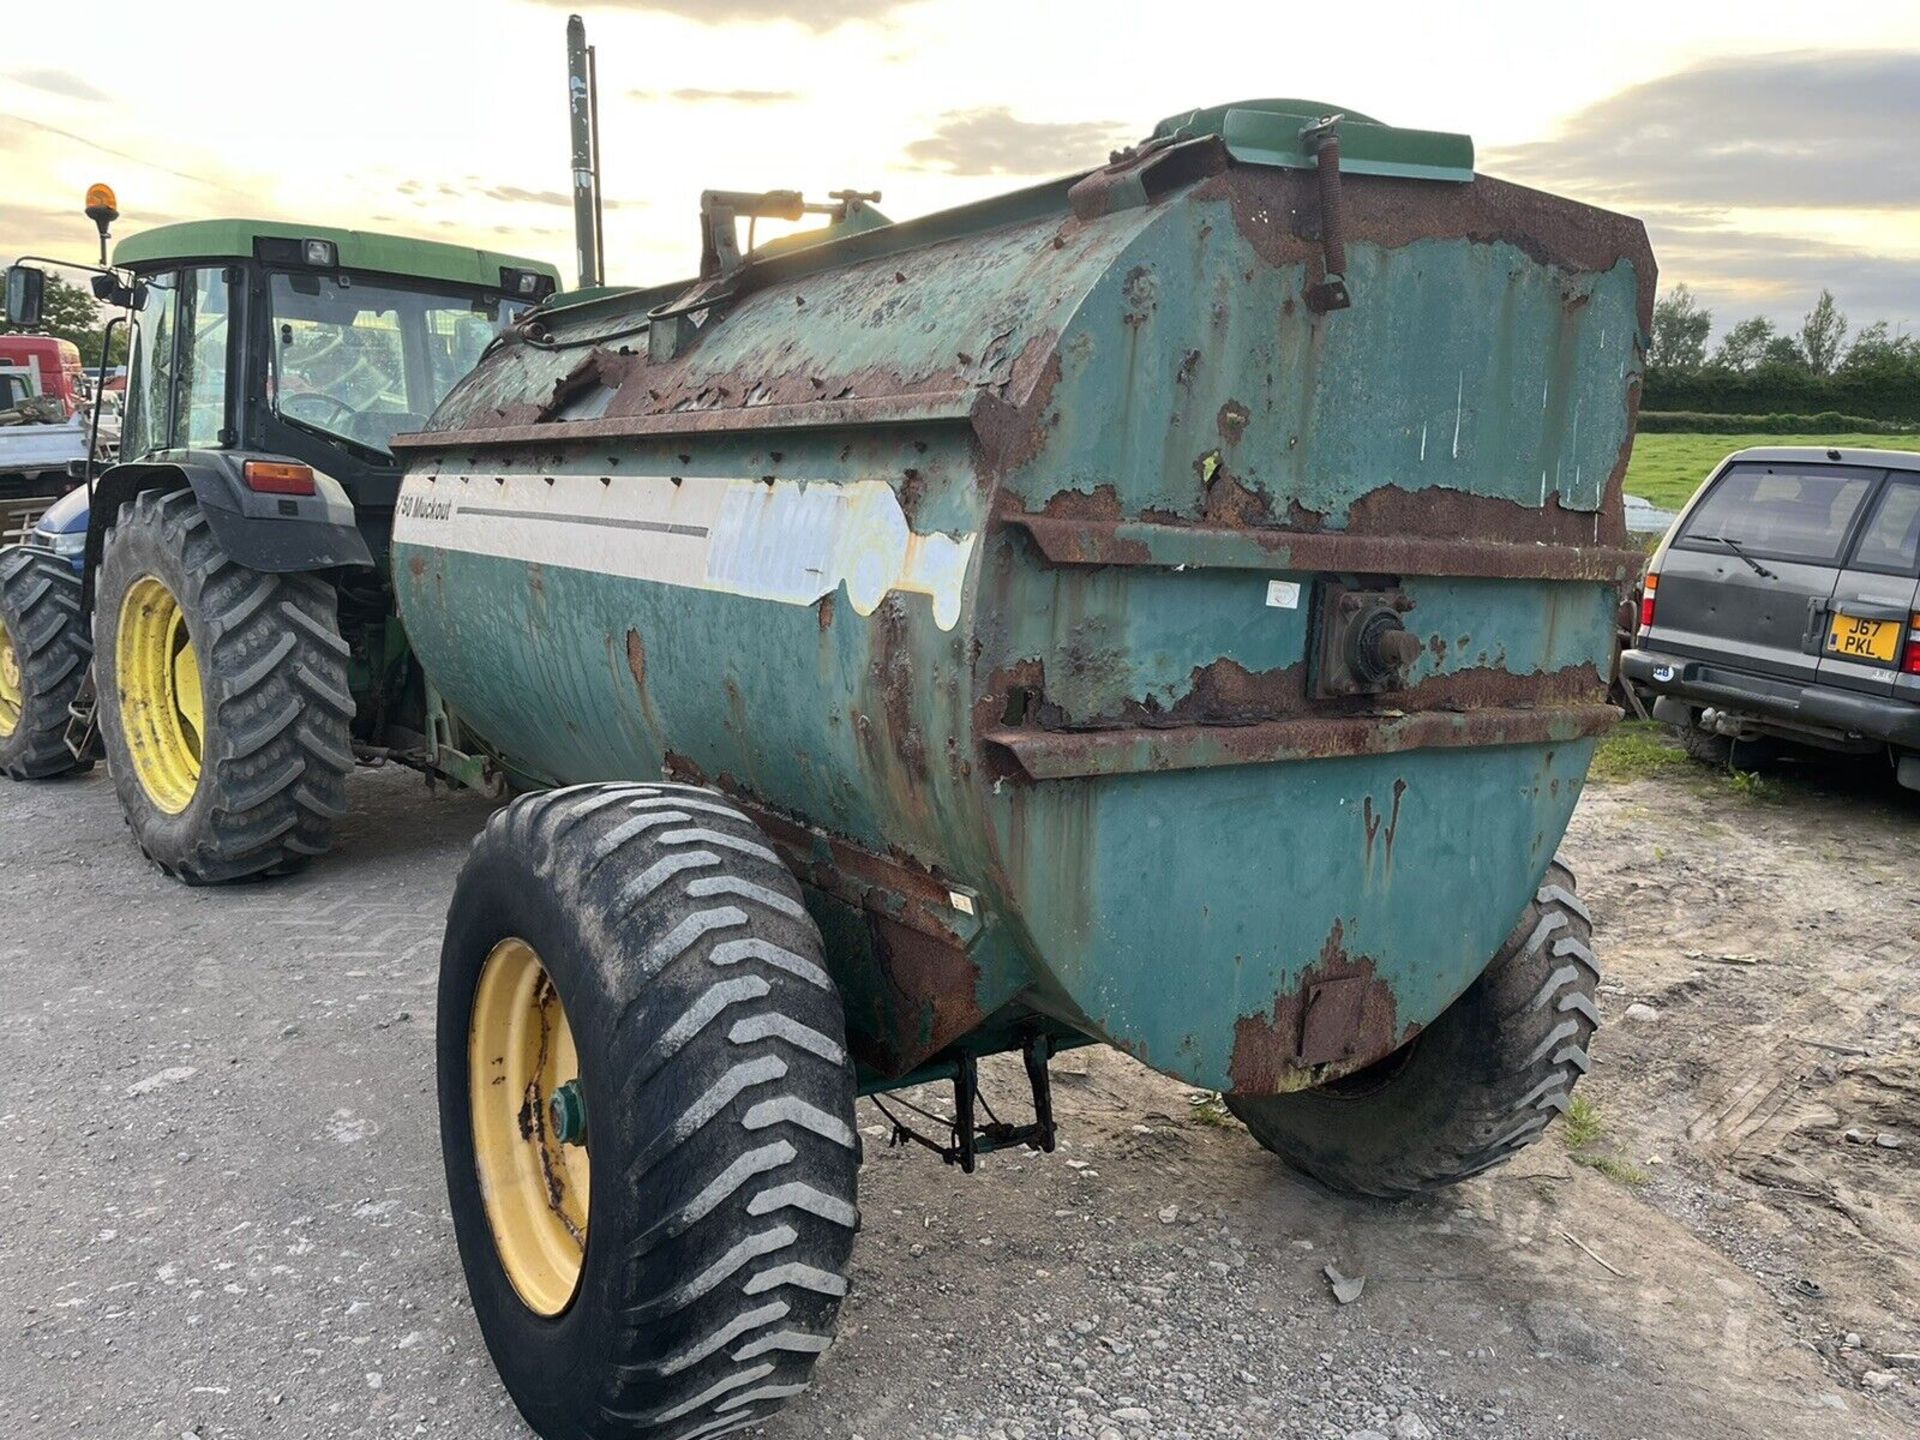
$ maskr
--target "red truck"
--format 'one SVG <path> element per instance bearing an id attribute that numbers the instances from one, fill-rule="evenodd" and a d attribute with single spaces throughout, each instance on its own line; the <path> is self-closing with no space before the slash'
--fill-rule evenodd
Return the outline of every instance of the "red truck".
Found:
<path id="1" fill-rule="evenodd" d="M 63 409 L 63 418 L 71 417 L 86 403 L 85 372 L 79 349 L 73 342 L 47 335 L 12 334 L 0 336 L 0 368 L 32 369 L 38 378 L 37 394 L 59 399 Z"/>

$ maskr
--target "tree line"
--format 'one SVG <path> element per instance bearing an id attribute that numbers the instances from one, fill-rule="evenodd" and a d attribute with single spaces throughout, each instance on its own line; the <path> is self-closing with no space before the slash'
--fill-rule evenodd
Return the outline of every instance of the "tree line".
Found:
<path id="1" fill-rule="evenodd" d="M 1766 316 L 1753 316 L 1730 325 L 1709 349 L 1714 317 L 1682 283 L 1663 295 L 1654 307 L 1644 401 L 1644 409 L 1742 415 L 1837 412 L 1878 420 L 1920 422 L 1920 340 L 1880 319 L 1856 330 L 1825 288 L 1796 330 L 1781 330 Z"/>

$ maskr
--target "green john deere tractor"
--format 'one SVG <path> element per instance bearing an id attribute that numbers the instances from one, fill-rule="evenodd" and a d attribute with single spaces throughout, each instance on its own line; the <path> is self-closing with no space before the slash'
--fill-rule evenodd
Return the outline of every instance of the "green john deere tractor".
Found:
<path id="1" fill-rule="evenodd" d="M 148 857 L 187 883 L 213 883 L 292 868 L 327 849 L 355 759 L 389 759 L 473 785 L 501 778 L 470 750 L 413 658 L 395 614 L 388 550 L 401 471 L 390 446 L 394 435 L 416 430 L 515 316 L 555 292 L 558 272 L 535 261 L 458 246 L 323 227 L 212 219 L 151 229 L 118 244 L 111 266 L 91 267 L 94 292 L 130 330 L 130 369 L 120 458 L 55 504 L 26 543 L 0 552 L 0 769 L 15 779 L 41 779 L 83 768 L 104 752 L 131 829 Z M 8 274 L 8 320 L 33 325 L 44 274 L 18 264 Z"/>

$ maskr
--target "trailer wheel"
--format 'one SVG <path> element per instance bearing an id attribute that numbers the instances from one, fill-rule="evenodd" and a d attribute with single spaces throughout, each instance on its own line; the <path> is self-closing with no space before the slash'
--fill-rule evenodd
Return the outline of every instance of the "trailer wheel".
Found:
<path id="1" fill-rule="evenodd" d="M 1502 1163 L 1539 1137 L 1555 1116 L 1567 1110 L 1574 1086 L 1589 1067 L 1589 1045 L 1600 1020 L 1593 999 L 1599 975 L 1591 948 L 1591 917 L 1575 896 L 1573 874 L 1556 860 L 1521 920 L 1480 978 L 1408 1046 L 1370 1068 L 1317 1089 L 1274 1096 L 1226 1095 L 1226 1104 L 1261 1144 L 1292 1166 L 1336 1189 L 1393 1199 L 1451 1184 Z"/>
<path id="2" fill-rule="evenodd" d="M 123 505 L 107 539 L 96 582 L 95 629 L 100 728 L 124 815 L 143 851 L 167 872 L 193 885 L 290 870 L 329 848 L 333 822 L 345 812 L 353 703 L 346 679 L 348 648 L 338 631 L 334 588 L 318 575 L 266 574 L 238 565 L 221 549 L 191 492 L 146 491 Z"/>
<path id="3" fill-rule="evenodd" d="M 598 784 L 523 797 L 492 816 L 455 885 L 441 960 L 437 1045 L 442 1146 L 456 1237 L 476 1316 L 506 1388 L 533 1429 L 548 1440 L 712 1437 L 755 1424 L 801 1389 L 833 1334 L 855 1228 L 858 1151 L 843 1011 L 796 883 L 755 826 L 715 792 L 676 784 Z"/>
<path id="4" fill-rule="evenodd" d="M 49 553 L 14 546 L 0 553 L 0 770 L 14 780 L 44 779 L 91 768 L 91 761 L 78 762 L 65 743 L 70 708 L 85 678 L 92 648 L 80 616 L 80 581 L 66 561 Z"/>

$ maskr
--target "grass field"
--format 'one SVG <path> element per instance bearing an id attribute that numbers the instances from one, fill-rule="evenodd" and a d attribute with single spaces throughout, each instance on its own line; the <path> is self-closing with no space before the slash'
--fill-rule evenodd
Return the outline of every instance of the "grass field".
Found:
<path id="1" fill-rule="evenodd" d="M 1754 434 L 1642 433 L 1635 437 L 1632 457 L 1624 488 L 1627 493 L 1640 495 L 1662 509 L 1679 509 L 1727 452 L 1749 447 L 1799 445 L 1844 449 L 1873 448 L 1920 451 L 1920 435 L 1845 434 L 1800 436 Z"/>

